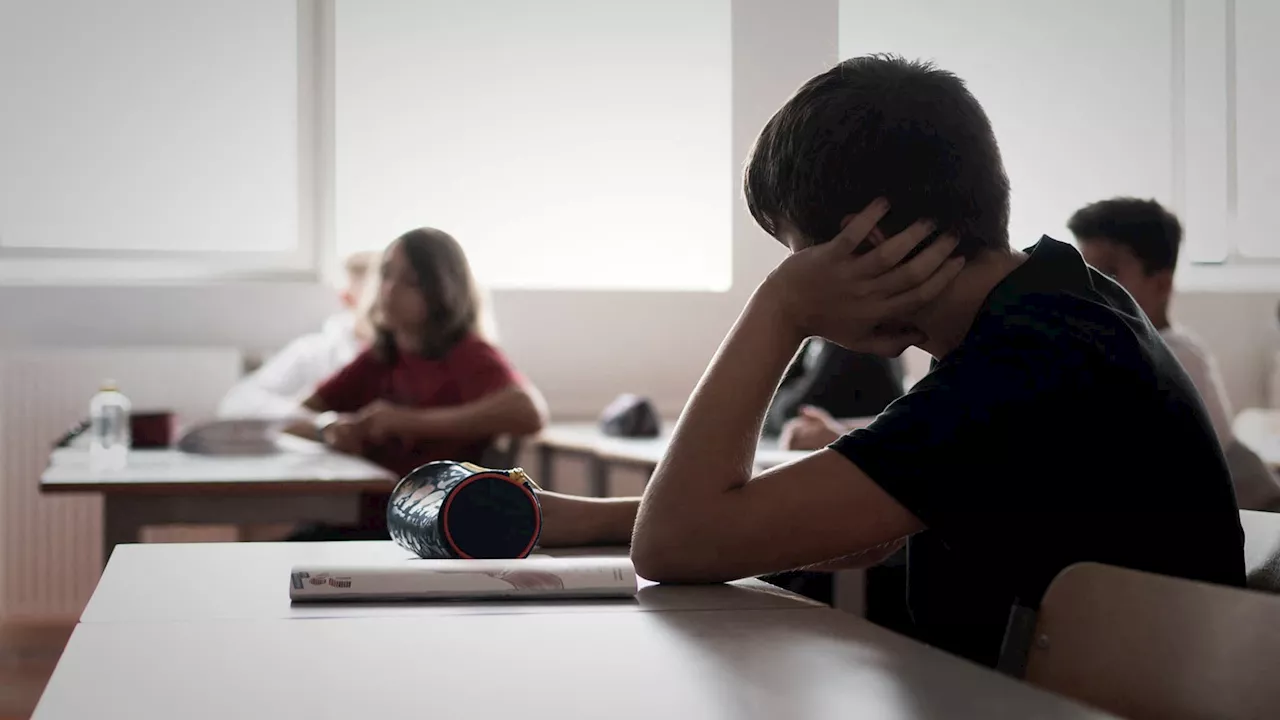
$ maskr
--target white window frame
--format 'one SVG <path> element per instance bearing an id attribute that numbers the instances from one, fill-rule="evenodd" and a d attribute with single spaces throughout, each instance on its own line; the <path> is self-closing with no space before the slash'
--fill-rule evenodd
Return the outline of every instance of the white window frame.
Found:
<path id="1" fill-rule="evenodd" d="M 334 229 L 334 0 L 298 0 L 298 240 L 294 252 L 272 254 L 33 249 L 0 247 L 0 286 L 73 284 L 78 285 L 183 284 L 228 280 L 311 282 L 334 278 L 339 272 Z M 1230 155 L 1235 149 L 1232 128 L 1234 117 L 1230 85 L 1234 62 L 1234 0 L 1211 2 L 1171 0 L 1174 6 L 1174 167 L 1175 205 L 1188 236 L 1216 233 L 1230 241 L 1234 162 Z M 1242 256 L 1231 244 L 1222 262 L 1192 261 L 1185 246 L 1176 284 L 1183 291 L 1240 292 L 1280 290 L 1280 261 Z M 1194 144 L 1188 141 L 1207 132 L 1222 142 Z M 831 26 L 825 30 L 834 36 L 839 28 Z"/>
<path id="2" fill-rule="evenodd" d="M 1184 226 L 1184 248 L 1174 284 L 1178 290 L 1197 292 L 1270 292 L 1280 289 L 1280 259 L 1251 257 L 1240 252 L 1234 220 L 1236 213 L 1237 166 L 1235 73 L 1236 69 L 1236 0 L 1221 0 L 1217 2 L 1174 0 L 1174 113 L 1175 127 L 1174 172 L 1176 204 Z M 1216 261 L 1196 260 L 1191 246 L 1197 237 L 1221 237 L 1225 246 L 1225 256 Z"/>
<path id="3" fill-rule="evenodd" d="M 325 239 L 328 207 L 332 204 L 325 194 L 333 163 L 326 164 L 326 122 L 333 115 L 324 105 L 331 97 L 332 78 L 331 53 L 325 46 L 325 38 L 333 36 L 331 25 L 326 27 L 326 5 L 330 7 L 327 17 L 331 23 L 331 0 L 296 0 L 298 73 L 298 233 L 293 250 L 269 253 L 91 249 L 0 247 L 0 286 L 74 284 L 80 286 L 115 286 L 137 284 L 174 284 L 234 280 L 291 281 L 314 281 L 322 277 L 329 246 Z"/>

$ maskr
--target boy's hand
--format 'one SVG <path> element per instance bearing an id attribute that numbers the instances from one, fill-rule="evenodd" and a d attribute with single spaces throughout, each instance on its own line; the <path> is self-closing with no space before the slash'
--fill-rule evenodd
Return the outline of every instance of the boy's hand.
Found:
<path id="1" fill-rule="evenodd" d="M 811 406 L 803 406 L 797 416 L 787 421 L 782 430 L 779 442 L 781 448 L 785 450 L 817 450 L 825 447 L 839 438 L 846 431 L 841 423 L 824 410 Z"/>
<path id="2" fill-rule="evenodd" d="M 863 242 L 879 235 L 876 225 L 888 211 L 888 202 L 878 199 L 861 212 L 845 219 L 843 230 L 830 242 L 801 250 L 783 261 L 762 284 L 760 292 L 782 315 L 783 322 L 800 337 L 821 336 L 852 350 L 892 357 L 927 339 L 910 321 L 912 314 L 942 293 L 963 267 L 963 258 L 948 258 L 958 244 L 955 238 L 944 235 L 908 262 L 898 264 L 934 230 L 932 223 L 919 221 L 861 255 L 854 253 Z"/>

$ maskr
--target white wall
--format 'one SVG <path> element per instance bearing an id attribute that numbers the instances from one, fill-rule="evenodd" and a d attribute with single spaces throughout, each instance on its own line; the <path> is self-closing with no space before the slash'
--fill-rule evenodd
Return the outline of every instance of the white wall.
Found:
<path id="1" fill-rule="evenodd" d="M 501 292 L 494 299 L 504 345 L 522 369 L 540 385 L 560 417 L 592 415 L 619 391 L 635 391 L 653 396 L 665 412 L 676 412 L 751 290 L 782 255 L 782 248 L 757 229 L 739 198 L 734 210 L 734 288 L 726 293 L 621 293 Z M 0 345 L 236 345 L 254 350 L 277 347 L 292 336 L 314 328 L 333 306 L 328 290 L 313 284 L 259 284 L 108 288 L 0 287 Z M 759 127 L 799 84 L 836 60 L 836 0 L 736 0 L 733 31 L 733 158 L 739 167 Z M 1218 352 L 1233 402 L 1239 407 L 1263 403 L 1267 358 L 1280 346 L 1274 313 L 1280 294 L 1196 294 L 1180 296 L 1175 311 Z"/>

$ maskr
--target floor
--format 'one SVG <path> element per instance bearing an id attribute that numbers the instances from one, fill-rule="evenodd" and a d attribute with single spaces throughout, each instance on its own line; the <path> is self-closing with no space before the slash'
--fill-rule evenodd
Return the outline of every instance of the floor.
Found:
<path id="1" fill-rule="evenodd" d="M 45 621 L 26 623 L 14 621 L 0 626 L 0 720 L 25 720 L 30 717 L 66 643 L 74 627 L 74 622 L 55 622 Z"/>

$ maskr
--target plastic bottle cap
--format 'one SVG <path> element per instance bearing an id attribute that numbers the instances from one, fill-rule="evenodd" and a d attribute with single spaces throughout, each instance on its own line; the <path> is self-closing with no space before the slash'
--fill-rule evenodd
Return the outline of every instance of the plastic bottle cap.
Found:
<path id="1" fill-rule="evenodd" d="M 117 381 L 110 379 L 104 381 L 99 390 L 106 392 L 111 391 L 118 391 Z"/>

